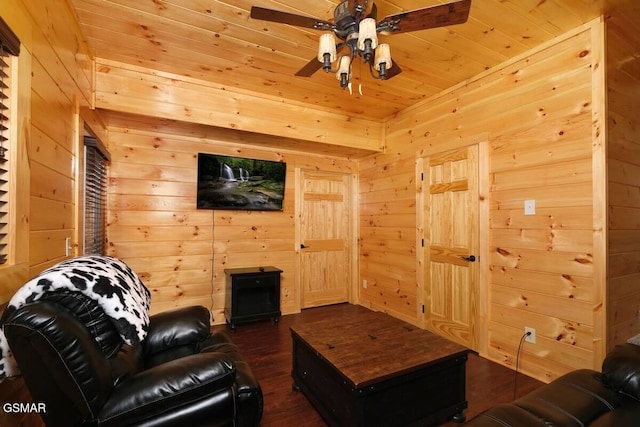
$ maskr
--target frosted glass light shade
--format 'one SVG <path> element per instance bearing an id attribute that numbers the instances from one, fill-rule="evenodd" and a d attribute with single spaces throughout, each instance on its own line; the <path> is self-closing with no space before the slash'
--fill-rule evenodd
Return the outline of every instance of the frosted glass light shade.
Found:
<path id="1" fill-rule="evenodd" d="M 334 35 L 331 33 L 325 33 L 320 36 L 317 60 L 324 63 L 324 56 L 327 52 L 330 56 L 330 62 L 334 62 L 336 59 L 336 44 Z"/>
<path id="2" fill-rule="evenodd" d="M 338 71 L 337 70 L 336 77 L 339 81 L 340 80 L 342 79 L 342 75 L 345 74 L 349 77 L 351 59 L 348 55 L 343 55 L 340 59 Z"/>
<path id="3" fill-rule="evenodd" d="M 371 42 L 371 49 L 375 49 L 378 44 L 375 19 L 371 18 L 366 18 L 360 21 L 359 28 L 359 33 L 357 45 L 359 50 L 365 50 L 365 41 L 370 38 Z"/>
<path id="4" fill-rule="evenodd" d="M 374 63 L 374 68 L 378 71 L 380 71 L 380 64 L 385 62 L 385 68 L 387 69 L 391 68 L 393 64 L 390 53 L 390 45 L 384 43 L 377 46 Z"/>

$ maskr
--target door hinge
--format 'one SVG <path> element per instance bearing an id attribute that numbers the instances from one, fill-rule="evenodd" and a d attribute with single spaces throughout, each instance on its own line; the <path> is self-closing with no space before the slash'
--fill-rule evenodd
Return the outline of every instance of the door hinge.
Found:
<path id="1" fill-rule="evenodd" d="M 424 172 L 421 172 L 421 181 L 424 181 Z"/>
<path id="2" fill-rule="evenodd" d="M 425 242 L 424 239 L 421 239 L 421 246 L 424 247 L 425 246 Z"/>
<path id="3" fill-rule="evenodd" d="M 423 315 L 425 312 L 425 307 L 423 303 L 421 308 L 422 310 Z"/>

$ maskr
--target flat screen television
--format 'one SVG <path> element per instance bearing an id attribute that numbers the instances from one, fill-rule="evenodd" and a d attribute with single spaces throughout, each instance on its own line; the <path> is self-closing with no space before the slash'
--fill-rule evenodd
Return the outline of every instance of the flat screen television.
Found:
<path id="1" fill-rule="evenodd" d="M 281 162 L 238 157 L 199 153 L 198 158 L 197 189 L 197 209 L 204 209 L 249 210 L 260 211 L 281 211 L 283 207 L 286 171 L 286 163 Z"/>

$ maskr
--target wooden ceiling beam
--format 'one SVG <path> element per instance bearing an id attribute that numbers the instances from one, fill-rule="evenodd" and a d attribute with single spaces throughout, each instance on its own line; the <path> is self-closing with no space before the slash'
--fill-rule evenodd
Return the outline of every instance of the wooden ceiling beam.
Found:
<path id="1" fill-rule="evenodd" d="M 311 108 L 307 105 L 290 102 L 245 91 L 206 85 L 201 81 L 163 73 L 153 72 L 147 69 L 114 62 L 98 60 L 96 66 L 96 107 L 115 111 L 176 120 L 276 136 L 368 151 L 372 153 L 383 151 L 383 121 L 358 118 L 345 113 L 340 113 Z"/>

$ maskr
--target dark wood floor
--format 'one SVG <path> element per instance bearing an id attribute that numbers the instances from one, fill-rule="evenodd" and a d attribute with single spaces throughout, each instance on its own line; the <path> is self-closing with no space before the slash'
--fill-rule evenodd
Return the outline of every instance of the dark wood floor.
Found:
<path id="1" fill-rule="evenodd" d="M 291 368 L 291 341 L 289 327 L 294 324 L 339 316 L 347 316 L 354 307 L 346 304 L 304 310 L 299 314 L 283 316 L 277 326 L 270 321 L 261 321 L 238 326 L 235 332 L 230 335 L 239 347 L 261 385 L 264 396 L 264 410 L 262 427 L 293 425 L 304 427 L 322 427 L 326 425 L 302 393 L 292 391 Z M 498 403 L 512 401 L 514 392 L 514 371 L 479 357 L 472 353 L 467 363 L 467 377 L 466 392 L 469 405 L 466 414 L 468 420 L 486 409 Z M 0 384 L 0 402 L 20 402 L 31 401 L 21 379 L 6 381 Z M 0 409 L 0 426 L 5 427 L 21 426 L 28 427 L 42 427 L 42 422 L 38 415 L 30 415 L 25 417 L 6 414 Z M 526 394 L 543 384 L 519 373 L 517 381 L 517 397 Z M 448 427 L 460 425 L 450 422 L 442 426 Z M 213 329 L 228 329 L 223 324 Z"/>
<path id="2" fill-rule="evenodd" d="M 262 427 L 272 427 L 286 425 L 294 425 L 308 427 L 322 427 L 327 426 L 302 393 L 292 391 L 291 368 L 292 363 L 290 334 L 289 327 L 293 324 L 340 316 L 347 316 L 354 307 L 347 304 L 330 306 L 304 310 L 299 314 L 283 316 L 277 326 L 268 321 L 259 322 L 238 326 L 232 337 L 234 341 L 239 347 L 261 385 L 264 395 L 264 410 Z M 512 370 L 482 358 L 472 352 L 467 363 L 467 373 L 466 393 L 469 406 L 465 414 L 470 419 L 486 409 L 496 404 L 513 400 L 515 375 Z M 517 396 L 523 395 L 539 387 L 542 383 L 519 373 L 517 381 Z M 459 424 L 448 422 L 445 427 L 459 426 Z M 225 328 L 223 325 L 215 328 Z"/>

